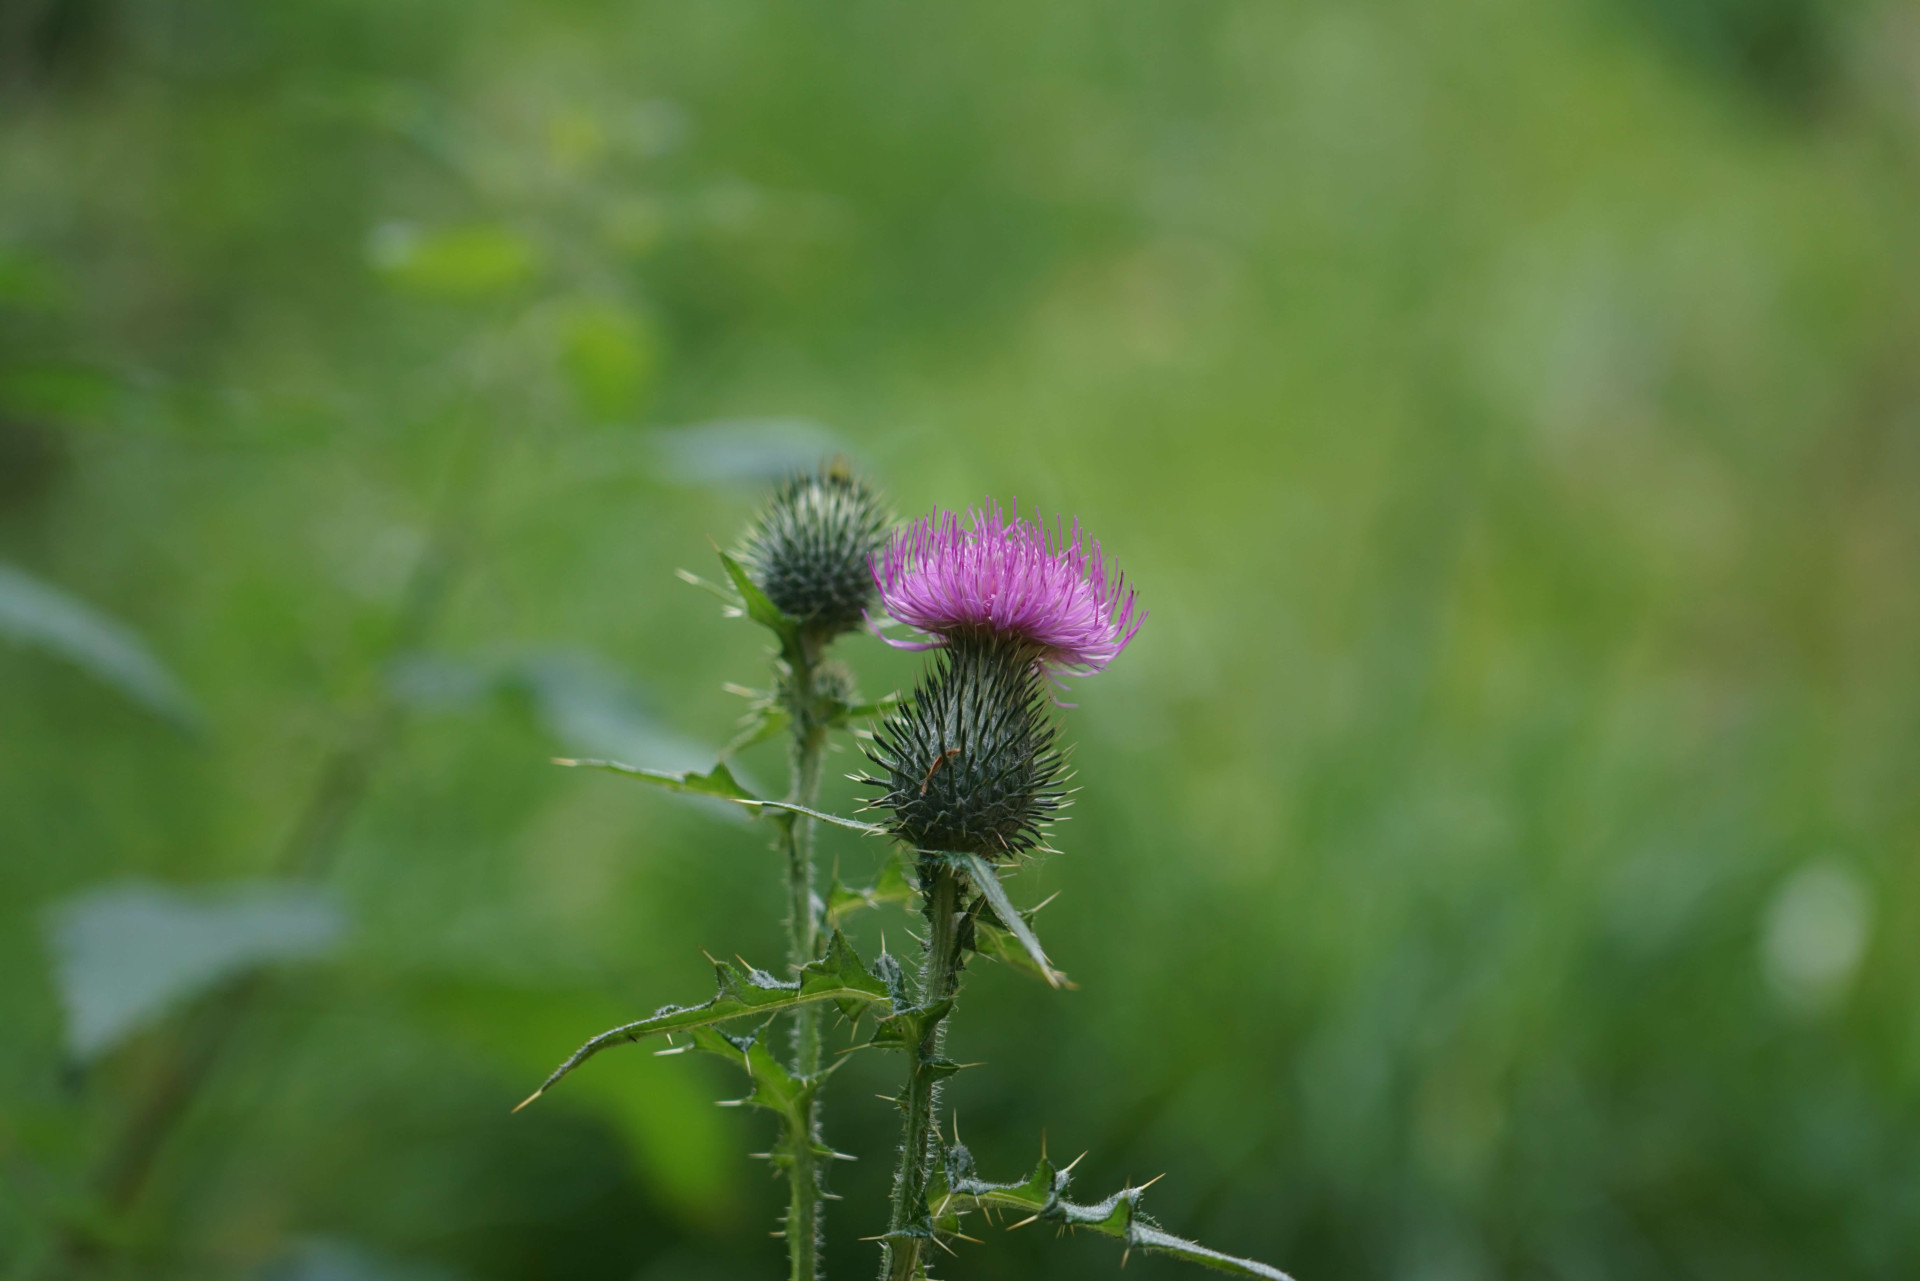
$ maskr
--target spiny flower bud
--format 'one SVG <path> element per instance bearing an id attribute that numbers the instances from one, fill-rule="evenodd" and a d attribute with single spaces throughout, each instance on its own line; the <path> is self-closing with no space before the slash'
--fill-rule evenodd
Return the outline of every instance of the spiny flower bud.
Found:
<path id="1" fill-rule="evenodd" d="M 1018 856 L 1041 843 L 1044 827 L 1064 804 L 1065 765 L 1041 683 L 1039 649 L 1013 637 L 955 636 L 906 704 L 882 723 L 866 753 L 879 771 L 862 779 L 885 789 L 869 803 L 892 812 L 887 825 L 898 838 L 917 849 L 977 854 L 988 858 Z"/>
<path id="2" fill-rule="evenodd" d="M 880 496 L 838 460 L 810 473 L 795 474 L 783 482 L 749 528 L 737 556 L 749 575 L 779 609 L 797 619 L 817 638 L 829 638 L 859 623 L 873 596 L 870 561 L 883 543 L 890 516 Z"/>

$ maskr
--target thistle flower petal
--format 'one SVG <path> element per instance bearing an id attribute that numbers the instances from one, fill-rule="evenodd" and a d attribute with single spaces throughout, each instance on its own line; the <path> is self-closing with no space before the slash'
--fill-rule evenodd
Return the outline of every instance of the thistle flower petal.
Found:
<path id="1" fill-rule="evenodd" d="M 1037 520 L 1009 519 L 990 498 L 964 516 L 942 510 L 897 532 L 871 564 L 872 576 L 887 615 L 931 637 L 925 641 L 888 640 L 899 648 L 941 647 L 958 634 L 1017 640 L 1039 651 L 1039 662 L 1052 670 L 1088 674 L 1102 670 L 1132 641 L 1145 617 L 1123 576 L 1109 567 L 1098 541 L 1086 537 L 1077 521 L 1051 533 Z"/>

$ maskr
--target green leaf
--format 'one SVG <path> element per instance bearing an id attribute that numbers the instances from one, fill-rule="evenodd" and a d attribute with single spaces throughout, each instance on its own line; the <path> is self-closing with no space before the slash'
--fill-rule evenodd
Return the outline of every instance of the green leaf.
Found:
<path id="1" fill-rule="evenodd" d="M 745 612 L 744 604 L 737 596 L 722 586 L 685 569 L 677 569 L 674 574 L 684 582 L 703 590 L 721 600 L 732 616 L 743 616 Z"/>
<path id="2" fill-rule="evenodd" d="M 800 660 L 799 621 L 781 611 L 752 580 L 742 567 L 728 553 L 720 552 L 718 557 L 739 595 L 749 618 L 772 630 L 780 640 L 783 657 L 792 664 Z"/>
<path id="3" fill-rule="evenodd" d="M 566 767 L 599 769 L 645 780 L 674 791 L 715 797 L 752 805 L 775 804 L 761 801 L 741 787 L 723 760 L 705 775 L 694 771 L 668 771 L 643 768 L 609 760 L 554 758 L 553 763 Z"/>
<path id="4" fill-rule="evenodd" d="M 791 721 L 790 714 L 776 703 L 768 702 L 755 707 L 737 735 L 722 748 L 719 754 L 722 761 L 742 751 L 778 736 L 787 729 Z"/>
<path id="5" fill-rule="evenodd" d="M 977 1209 L 1000 1209 L 1023 1216 L 1016 1228 L 1036 1218 L 1122 1240 L 1128 1252 L 1136 1249 L 1177 1258 L 1232 1275 L 1276 1281 L 1293 1281 L 1287 1274 L 1267 1264 L 1223 1253 L 1167 1232 L 1138 1207 L 1147 1188 L 1126 1188 L 1094 1204 L 1080 1204 L 1064 1199 L 1073 1168 L 1056 1169 L 1044 1155 L 1027 1179 L 998 1185 L 977 1178 L 971 1155 L 965 1147 L 956 1143 L 946 1149 L 945 1171 L 929 1186 L 928 1203 L 937 1234 L 957 1235 L 961 1216 Z"/>
<path id="6" fill-rule="evenodd" d="M 715 963 L 717 991 L 713 998 L 697 1006 L 664 1005 L 651 1016 L 610 1030 L 589 1040 L 557 1069 L 516 1111 L 527 1106 L 591 1057 L 614 1045 L 633 1043 L 650 1036 L 693 1030 L 748 1015 L 769 1015 L 814 1002 L 832 1000 L 845 1007 L 853 1002 L 890 1004 L 888 983 L 867 970 L 842 934 L 835 932 L 825 955 L 803 967 L 797 980 L 784 982 L 763 971 L 722 961 Z"/>
<path id="7" fill-rule="evenodd" d="M 1030 960 L 1050 986 L 1058 988 L 1065 984 L 1065 975 L 1052 967 L 1028 921 L 1013 906 L 992 865 L 978 855 L 947 852 L 938 852 L 940 856 L 965 873 L 978 891 L 985 898 L 1002 925 L 1018 942 Z"/>
<path id="8" fill-rule="evenodd" d="M 826 897 L 825 914 L 828 923 L 835 928 L 847 917 L 863 909 L 876 908 L 884 904 L 906 904 L 912 901 L 915 891 L 907 875 L 904 860 L 896 854 L 888 859 L 871 887 L 850 888 L 841 883 L 836 875 Z"/>
<path id="9" fill-rule="evenodd" d="M 67 660 L 151 712 L 189 731 L 198 725 L 201 716 L 188 693 L 131 629 L 62 591 L 19 570 L 0 564 L 0 635 Z"/>
<path id="10" fill-rule="evenodd" d="M 663 771 L 634 766 L 611 760 L 554 758 L 553 763 L 561 766 L 599 769 L 645 780 L 675 791 L 717 797 L 750 807 L 775 810 L 804 816 L 869 835 L 890 835 L 886 828 L 783 801 L 766 800 L 755 797 L 739 785 L 723 760 L 706 774 L 689 771 Z"/>
<path id="11" fill-rule="evenodd" d="M 1054 986 L 1076 988 L 1076 984 L 1035 961 L 1026 948 L 1009 932 L 987 921 L 976 921 L 974 934 L 975 950 L 979 955 L 1002 962 L 1023 973 Z M 1030 913 L 1022 913 L 1023 917 L 1030 917 Z"/>

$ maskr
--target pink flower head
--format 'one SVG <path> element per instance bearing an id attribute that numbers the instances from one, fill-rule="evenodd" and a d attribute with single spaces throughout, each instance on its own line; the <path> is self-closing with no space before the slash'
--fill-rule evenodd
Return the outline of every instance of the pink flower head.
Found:
<path id="1" fill-rule="evenodd" d="M 888 641 L 899 648 L 926 649 L 942 646 L 955 634 L 984 634 L 1025 640 L 1041 650 L 1041 662 L 1054 669 L 1090 674 L 1104 669 L 1133 638 L 1145 616 L 1119 573 L 1109 574 L 1099 543 L 1085 538 L 1077 522 L 1051 537 L 1042 525 L 1015 517 L 1011 522 L 991 500 L 967 513 L 965 526 L 957 513 L 940 511 L 897 532 L 871 567 L 886 614 L 934 638 L 923 642 Z"/>

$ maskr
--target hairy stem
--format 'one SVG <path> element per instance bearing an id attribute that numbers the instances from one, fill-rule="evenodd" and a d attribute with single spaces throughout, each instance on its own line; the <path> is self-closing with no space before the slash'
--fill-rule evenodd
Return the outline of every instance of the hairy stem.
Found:
<path id="1" fill-rule="evenodd" d="M 902 1099 L 905 1120 L 881 1275 L 883 1281 L 914 1281 L 924 1275 L 923 1251 L 933 1237 L 927 1207 L 927 1188 L 937 1154 L 936 1117 L 941 1081 L 951 1070 L 941 1055 L 947 1012 L 938 1008 L 957 993 L 962 958 L 960 881 L 956 873 L 944 863 L 921 866 L 920 877 L 929 932 L 921 979 L 920 1009 L 932 1012 L 924 1024 L 920 1041 L 912 1050 L 907 1083 Z"/>
<path id="2" fill-rule="evenodd" d="M 818 1099 L 809 1101 L 804 1132 L 788 1135 L 791 1160 L 788 1170 L 790 1197 L 785 1229 L 790 1265 L 790 1281 L 815 1281 L 820 1275 L 821 1214 L 820 1123 Z M 788 802 L 812 808 L 817 804 L 827 726 L 816 705 L 814 686 L 818 660 L 811 647 L 803 645 L 797 662 L 792 663 L 787 693 L 792 730 Z M 786 857 L 789 910 L 789 963 L 795 972 L 819 955 L 821 909 L 813 887 L 813 820 L 796 813 L 783 826 L 781 848 Z M 821 1063 L 821 1011 L 811 1004 L 794 1012 L 792 1071 L 796 1077 L 810 1078 L 819 1072 Z"/>

